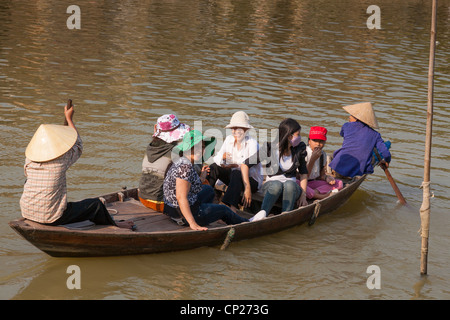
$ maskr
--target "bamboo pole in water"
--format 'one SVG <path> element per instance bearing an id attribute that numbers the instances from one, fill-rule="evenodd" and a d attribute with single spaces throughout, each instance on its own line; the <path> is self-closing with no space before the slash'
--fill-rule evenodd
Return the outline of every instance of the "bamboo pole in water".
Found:
<path id="1" fill-rule="evenodd" d="M 432 134 L 433 110 L 433 88 L 435 52 L 436 38 L 436 24 L 437 0 L 432 0 L 432 7 L 431 33 L 430 46 L 429 66 L 428 77 L 428 91 L 427 114 L 427 120 L 424 165 L 424 180 L 422 184 L 423 190 L 423 201 L 420 209 L 421 227 L 421 235 L 422 239 L 421 248 L 421 254 L 420 271 L 422 275 L 427 274 L 428 247 L 430 216 L 430 166 L 431 156 Z"/>

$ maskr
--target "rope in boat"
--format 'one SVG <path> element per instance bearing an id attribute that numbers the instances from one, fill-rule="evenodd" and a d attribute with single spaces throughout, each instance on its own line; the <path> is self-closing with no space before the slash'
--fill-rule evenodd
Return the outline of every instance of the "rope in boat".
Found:
<path id="1" fill-rule="evenodd" d="M 108 208 L 107 207 L 107 211 L 108 211 L 110 215 L 117 215 L 118 211 L 116 209 Z"/>
<path id="2" fill-rule="evenodd" d="M 221 247 L 221 250 L 226 250 L 226 249 L 229 245 L 234 237 L 235 233 L 235 230 L 232 226 L 227 233 L 227 235 L 224 241 L 224 242 Z"/>
<path id="3" fill-rule="evenodd" d="M 319 214 L 321 206 L 320 202 L 317 202 L 314 209 L 314 212 L 311 217 L 308 223 L 309 226 L 313 225 L 315 222 Z"/>

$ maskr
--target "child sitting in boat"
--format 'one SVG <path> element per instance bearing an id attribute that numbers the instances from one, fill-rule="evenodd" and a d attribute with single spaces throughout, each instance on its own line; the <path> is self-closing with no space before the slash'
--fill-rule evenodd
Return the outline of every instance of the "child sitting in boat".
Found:
<path id="1" fill-rule="evenodd" d="M 82 154 L 83 144 L 73 121 L 74 107 L 66 106 L 64 112 L 68 126 L 46 124 L 42 124 L 35 133 L 25 152 L 26 157 L 24 171 L 27 178 L 20 201 L 22 216 L 32 221 L 48 225 L 61 225 L 89 220 L 98 225 L 112 225 L 124 228 L 132 229 L 134 225 L 133 221 L 115 222 L 104 205 L 99 198 L 86 199 L 78 202 L 67 202 L 66 172 L 72 164 L 76 162 Z"/>
<path id="2" fill-rule="evenodd" d="M 154 132 L 152 140 L 147 147 L 142 163 L 142 173 L 139 185 L 139 200 L 147 207 L 163 213 L 164 204 L 163 199 L 163 184 L 166 171 L 171 162 L 171 154 L 173 149 L 183 138 L 186 133 L 190 131 L 190 126 L 180 122 L 175 114 L 167 114 L 159 117 L 154 127 Z"/>
<path id="3" fill-rule="evenodd" d="M 384 159 L 380 161 L 387 166 L 391 159 L 391 155 L 380 134 L 373 129 L 378 129 L 378 124 L 371 102 L 367 102 L 343 107 L 350 115 L 349 122 L 345 123 L 342 127 L 340 134 L 344 139 L 342 147 L 334 152 L 333 159 L 329 165 L 335 172 L 344 177 L 350 177 L 359 176 L 365 174 L 370 174 L 374 172 L 372 161 L 372 155 L 375 147 Z"/>
<path id="4" fill-rule="evenodd" d="M 337 179 L 330 175 L 326 175 L 326 160 L 327 156 L 323 148 L 325 146 L 327 138 L 327 129 L 319 126 L 310 127 L 310 131 L 308 139 L 308 145 L 306 148 L 307 156 L 306 158 L 308 171 L 309 173 L 306 193 L 307 199 L 322 199 L 328 197 L 333 190 L 339 190 L 343 188 L 343 183 L 341 180 Z M 298 179 L 296 183 L 301 183 Z"/>
<path id="5" fill-rule="evenodd" d="M 180 225 L 189 225 L 192 230 L 207 230 L 207 225 L 220 219 L 228 224 L 237 224 L 248 221 L 259 220 L 261 216 L 255 216 L 250 220 L 243 218 L 231 210 L 227 205 L 212 204 L 215 194 L 214 189 L 209 185 L 202 184 L 206 179 L 208 166 L 203 166 L 200 176 L 195 169 L 194 164 L 202 163 L 210 157 L 214 153 L 215 138 L 206 139 L 198 130 L 192 130 L 185 135 L 182 142 L 178 146 L 174 148 L 172 156 L 174 160 L 166 175 L 163 186 L 164 196 L 164 212 Z"/>

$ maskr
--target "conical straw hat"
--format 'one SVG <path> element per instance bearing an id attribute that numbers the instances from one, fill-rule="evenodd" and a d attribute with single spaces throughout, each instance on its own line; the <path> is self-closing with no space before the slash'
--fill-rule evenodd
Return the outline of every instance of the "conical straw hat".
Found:
<path id="1" fill-rule="evenodd" d="M 361 103 L 347 106 L 343 107 L 344 110 L 357 119 L 375 129 L 378 129 L 378 124 L 374 111 L 370 102 L 364 102 L 366 103 Z"/>
<path id="2" fill-rule="evenodd" d="M 67 152 L 75 143 L 77 139 L 77 134 L 76 130 L 68 126 L 48 124 L 41 124 L 39 128 L 38 128 L 26 149 L 25 154 L 27 158 L 35 162 L 46 162 L 57 158 Z"/>

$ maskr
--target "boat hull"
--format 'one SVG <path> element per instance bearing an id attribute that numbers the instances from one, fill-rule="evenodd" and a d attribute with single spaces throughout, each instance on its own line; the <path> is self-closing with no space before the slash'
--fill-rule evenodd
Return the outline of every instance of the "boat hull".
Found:
<path id="1" fill-rule="evenodd" d="M 54 257 L 79 257 L 129 255 L 154 253 L 192 249 L 205 246 L 214 246 L 221 245 L 224 241 L 230 228 L 234 228 L 234 234 L 233 241 L 248 239 L 275 233 L 312 220 L 313 216 L 319 216 L 334 211 L 347 201 L 364 180 L 364 175 L 338 192 L 324 199 L 292 211 L 277 215 L 270 216 L 260 221 L 248 222 L 230 226 L 218 224 L 205 231 L 194 231 L 187 227 L 174 226 L 172 230 L 156 231 L 146 231 L 138 226 L 138 232 L 111 226 L 96 226 L 92 229 L 86 230 L 69 230 L 63 227 L 46 226 L 24 219 L 13 220 L 9 224 L 13 229 L 28 241 L 41 250 Z M 160 223 L 163 223 L 162 219 L 168 219 L 166 216 L 154 213 L 154 217 L 160 219 Z M 108 201 L 119 204 L 120 200 L 107 195 Z M 146 214 L 144 209 L 142 217 Z"/>

